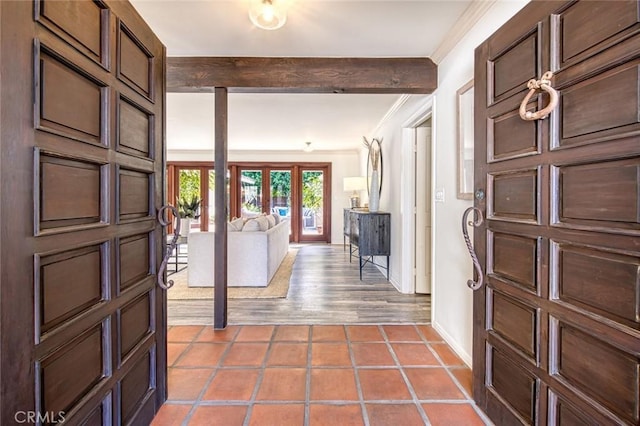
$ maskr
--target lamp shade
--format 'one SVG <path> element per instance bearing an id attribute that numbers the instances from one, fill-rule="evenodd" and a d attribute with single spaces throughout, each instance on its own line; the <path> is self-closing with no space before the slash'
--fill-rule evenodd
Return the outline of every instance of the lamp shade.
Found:
<path id="1" fill-rule="evenodd" d="M 274 30 L 280 28 L 285 24 L 287 17 L 285 6 L 281 0 L 251 0 L 249 15 L 251 22 L 258 27 L 267 30 Z"/>
<path id="2" fill-rule="evenodd" d="M 367 187 L 366 177 L 356 176 L 358 177 L 345 177 L 343 181 L 343 188 L 345 192 L 354 191 L 358 191 L 365 190 Z"/>

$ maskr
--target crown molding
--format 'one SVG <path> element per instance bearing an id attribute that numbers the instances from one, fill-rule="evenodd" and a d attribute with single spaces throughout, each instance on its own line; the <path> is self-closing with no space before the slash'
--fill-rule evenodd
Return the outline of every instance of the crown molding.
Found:
<path id="1" fill-rule="evenodd" d="M 402 94 L 396 101 L 389 109 L 387 112 L 378 123 L 372 131 L 371 134 L 375 136 L 375 135 L 388 120 L 395 115 L 400 108 L 407 102 L 411 95 L 407 94 Z"/>
<path id="2" fill-rule="evenodd" d="M 436 49 L 430 57 L 434 63 L 439 64 L 455 46 L 495 3 L 498 0 L 473 0 L 452 28 L 445 36 L 442 43 Z"/>

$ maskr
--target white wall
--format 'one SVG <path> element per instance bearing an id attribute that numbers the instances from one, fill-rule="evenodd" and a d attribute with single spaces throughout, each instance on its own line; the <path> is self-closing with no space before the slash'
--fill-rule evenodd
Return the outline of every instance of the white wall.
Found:
<path id="1" fill-rule="evenodd" d="M 343 244 L 343 208 L 350 206 L 350 194 L 343 191 L 343 177 L 359 176 L 359 153 L 354 150 L 344 150 L 342 151 L 314 151 L 309 153 L 298 151 L 229 151 L 228 161 L 235 162 L 247 162 L 251 161 L 266 162 L 331 162 L 331 174 L 332 178 L 331 187 L 332 198 L 331 203 L 331 213 L 332 217 L 331 230 L 331 244 Z M 214 155 L 213 150 L 167 150 L 167 161 L 213 161 Z"/>
<path id="2" fill-rule="evenodd" d="M 434 326 L 460 355 L 470 364 L 472 351 L 472 292 L 466 285 L 466 280 L 472 277 L 472 265 L 461 234 L 461 218 L 465 209 L 474 203 L 470 201 L 456 199 L 457 190 L 456 99 L 456 91 L 473 78 L 474 62 L 474 49 L 527 4 L 528 0 L 497 1 L 445 58 L 438 66 L 439 79 L 438 88 L 435 94 L 437 101 L 437 110 L 435 115 L 436 141 L 435 153 L 436 175 L 435 188 L 445 188 L 445 202 L 435 204 L 435 262 L 432 322 Z"/>
<path id="3" fill-rule="evenodd" d="M 406 191 L 402 184 L 403 151 L 402 147 L 403 135 L 403 125 L 415 112 L 422 105 L 428 100 L 428 95 L 421 96 L 410 96 L 402 106 L 380 126 L 372 137 L 382 138 L 383 178 L 380 202 L 380 210 L 391 213 L 391 244 L 390 267 L 390 281 L 400 291 L 402 287 L 402 259 L 404 255 L 402 243 L 402 223 L 406 220 L 412 220 L 413 212 L 402 212 L 402 197 Z M 361 166 L 363 175 L 366 169 L 366 151 L 361 151 Z"/>
<path id="4" fill-rule="evenodd" d="M 435 182 L 434 189 L 444 188 L 445 197 L 444 203 L 435 203 L 433 223 L 434 231 L 434 258 L 432 305 L 432 323 L 459 355 L 470 365 L 472 357 L 472 291 L 466 287 L 466 280 L 472 277 L 472 265 L 461 234 L 460 221 L 464 210 L 472 205 L 471 201 L 456 199 L 457 190 L 456 101 L 456 91 L 473 78 L 474 58 L 474 49 L 526 4 L 529 0 L 496 1 L 461 40 L 438 65 L 438 89 L 433 95 L 435 99 L 433 114 Z M 403 159 L 401 145 L 403 124 L 425 106 L 425 96 L 410 96 L 406 102 L 395 114 L 381 125 L 374 137 L 383 137 L 384 173 L 384 182 L 381 200 L 381 209 L 392 213 L 392 236 L 391 281 L 400 289 L 402 281 L 401 260 L 403 255 L 400 237 L 402 220 L 409 220 L 408 214 L 404 216 L 401 208 L 403 192 L 401 181 Z"/>

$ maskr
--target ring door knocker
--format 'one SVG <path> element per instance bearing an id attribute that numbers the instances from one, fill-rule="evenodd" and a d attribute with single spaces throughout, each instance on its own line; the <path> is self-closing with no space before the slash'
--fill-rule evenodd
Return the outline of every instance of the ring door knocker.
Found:
<path id="1" fill-rule="evenodd" d="M 174 229 L 172 240 L 166 247 L 164 257 L 157 274 L 157 283 L 160 288 L 167 290 L 173 286 L 175 281 L 169 279 L 165 284 L 164 278 L 169 258 L 176 248 L 178 239 L 180 234 L 180 220 L 178 220 Z M 165 215 L 167 210 L 171 211 L 174 217 L 179 217 L 176 207 L 169 205 L 164 205 L 159 210 L 157 216 L 158 221 L 163 227 L 167 227 L 171 222 Z"/>
<path id="2" fill-rule="evenodd" d="M 558 102 L 558 93 L 551 85 L 551 80 L 554 74 L 550 71 L 546 71 L 540 80 L 530 79 L 526 86 L 530 89 L 522 102 L 519 109 L 519 114 L 522 119 L 528 121 L 532 121 L 546 118 L 557 106 Z M 527 111 L 526 107 L 532 97 L 538 90 L 542 90 L 548 93 L 550 97 L 549 104 L 543 109 L 537 112 Z"/>
<path id="3" fill-rule="evenodd" d="M 467 226 L 477 227 L 482 224 L 483 220 L 482 211 L 476 207 L 470 207 L 465 210 L 462 219 L 462 231 L 464 239 L 478 277 L 478 281 L 477 282 L 471 279 L 467 281 L 468 287 L 475 291 L 481 288 L 484 281 L 484 277 L 481 266 L 469 236 Z M 472 212 L 477 213 L 477 219 L 474 221 L 468 221 L 468 215 Z"/>

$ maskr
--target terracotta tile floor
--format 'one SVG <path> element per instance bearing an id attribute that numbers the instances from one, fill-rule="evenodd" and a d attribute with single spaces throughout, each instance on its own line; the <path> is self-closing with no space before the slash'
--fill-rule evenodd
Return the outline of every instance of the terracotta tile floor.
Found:
<path id="1" fill-rule="evenodd" d="M 322 425 L 336 426 L 359 425 L 373 426 L 380 425 L 485 425 L 485 418 L 471 400 L 471 372 L 430 325 L 395 325 L 264 325 L 231 326 L 220 332 L 206 326 L 173 326 L 168 333 L 168 400 L 153 421 L 153 426 L 186 425 L 224 425 L 293 426 Z"/>

